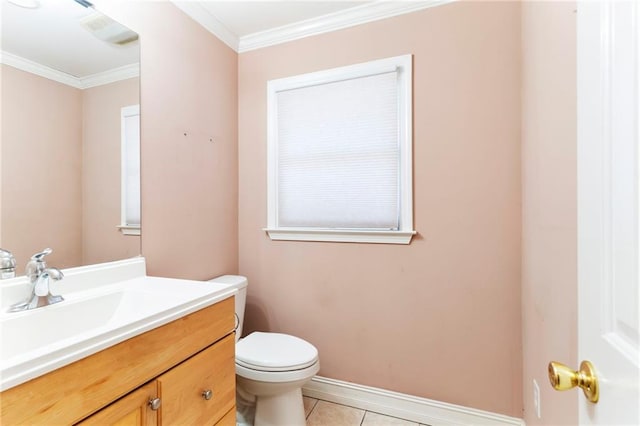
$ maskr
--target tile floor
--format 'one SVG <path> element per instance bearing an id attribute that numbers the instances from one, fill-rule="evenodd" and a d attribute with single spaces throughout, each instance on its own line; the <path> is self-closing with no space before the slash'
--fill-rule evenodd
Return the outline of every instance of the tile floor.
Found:
<path id="1" fill-rule="evenodd" d="M 311 398 L 304 396 L 304 403 L 305 413 L 307 417 L 307 426 L 424 426 L 417 423 L 368 411 Z"/>

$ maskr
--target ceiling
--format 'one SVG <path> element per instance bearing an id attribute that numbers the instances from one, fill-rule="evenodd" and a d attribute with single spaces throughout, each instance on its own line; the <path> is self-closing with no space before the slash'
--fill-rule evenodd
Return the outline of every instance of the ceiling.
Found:
<path id="1" fill-rule="evenodd" d="M 1 0 L 1 35 L 2 63 L 8 63 L 12 60 L 26 59 L 25 63 L 32 62 L 63 73 L 75 78 L 82 78 L 129 65 L 139 63 L 139 45 L 137 41 L 123 46 L 105 42 L 100 40 L 80 24 L 80 20 L 92 14 L 104 16 L 92 9 L 81 6 L 72 0 L 41 0 L 39 9 L 30 9 L 17 6 L 6 0 Z"/>

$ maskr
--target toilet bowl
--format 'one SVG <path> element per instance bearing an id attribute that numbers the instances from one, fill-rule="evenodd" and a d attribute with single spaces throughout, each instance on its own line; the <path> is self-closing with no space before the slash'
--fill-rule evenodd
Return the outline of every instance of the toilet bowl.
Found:
<path id="1" fill-rule="evenodd" d="M 273 426 L 302 426 L 306 425 L 301 389 L 319 370 L 318 351 L 313 345 L 298 337 L 279 333 L 254 332 L 241 339 L 246 296 L 247 278 L 227 275 L 210 280 L 219 284 L 225 284 L 238 290 L 235 296 L 236 316 L 236 355 L 237 419 L 238 425 Z"/>

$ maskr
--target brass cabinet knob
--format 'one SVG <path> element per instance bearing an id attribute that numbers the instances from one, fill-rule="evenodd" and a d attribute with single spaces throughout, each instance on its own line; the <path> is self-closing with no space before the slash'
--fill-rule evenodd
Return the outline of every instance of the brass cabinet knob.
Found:
<path id="1" fill-rule="evenodd" d="M 593 365 L 588 361 L 581 361 L 580 370 L 575 371 L 561 363 L 553 361 L 549 363 L 548 369 L 549 379 L 552 386 L 555 390 L 563 391 L 576 387 L 580 387 L 583 391 L 585 395 L 590 402 L 597 403 L 599 396 L 599 389 L 598 382 Z"/>
<path id="2" fill-rule="evenodd" d="M 201 395 L 202 395 L 203 399 L 208 400 L 209 400 L 212 398 L 213 394 L 212 390 L 208 389 L 206 390 L 204 390 Z"/>
<path id="3" fill-rule="evenodd" d="M 156 397 L 157 398 L 150 398 L 148 402 L 149 407 L 153 410 L 155 411 L 159 409 L 161 406 L 161 399 Z"/>

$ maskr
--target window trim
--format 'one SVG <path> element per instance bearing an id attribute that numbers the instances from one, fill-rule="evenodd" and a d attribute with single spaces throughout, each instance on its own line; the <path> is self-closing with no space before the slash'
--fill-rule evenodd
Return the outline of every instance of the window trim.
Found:
<path id="1" fill-rule="evenodd" d="M 347 242 L 408 244 L 416 233 L 413 229 L 412 143 L 412 55 L 408 54 L 379 60 L 268 81 L 267 86 L 267 227 L 263 228 L 272 240 Z M 278 226 L 278 206 L 277 195 L 278 181 L 277 96 L 278 92 L 382 74 L 390 72 L 398 72 L 399 139 L 400 149 L 399 159 L 400 163 L 399 172 L 400 187 L 399 196 L 399 230 L 334 229 L 322 228 L 286 228 Z"/>
<path id="2" fill-rule="evenodd" d="M 412 238 L 417 232 L 412 230 L 410 231 L 382 231 L 378 230 L 342 229 L 304 228 L 280 228 L 274 229 L 264 228 L 272 240 L 299 241 L 336 242 L 380 243 L 395 244 L 409 244 Z"/>

